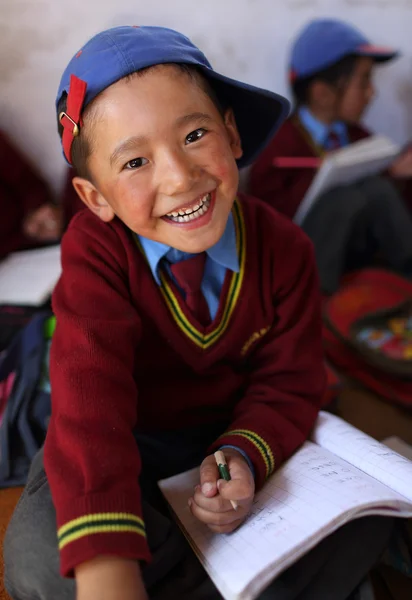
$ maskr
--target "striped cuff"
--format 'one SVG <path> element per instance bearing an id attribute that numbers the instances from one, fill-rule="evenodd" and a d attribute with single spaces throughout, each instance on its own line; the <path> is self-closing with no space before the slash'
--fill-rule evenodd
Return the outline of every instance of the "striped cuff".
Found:
<path id="1" fill-rule="evenodd" d="M 57 533 L 60 556 L 60 571 L 63 577 L 73 577 L 78 565 L 102 555 L 110 555 L 147 562 L 151 559 L 149 547 L 147 542 L 144 522 L 142 518 L 139 490 L 130 489 L 118 494 L 96 494 L 72 498 L 65 503 L 57 503 Z"/>
<path id="2" fill-rule="evenodd" d="M 225 444 L 227 445 L 220 446 L 219 450 L 220 449 L 228 448 L 233 449 L 240 453 L 246 461 L 252 473 L 253 477 L 255 476 L 255 470 L 251 461 L 246 452 L 237 446 L 233 445 Z"/>
<path id="3" fill-rule="evenodd" d="M 125 513 L 107 512 L 87 515 L 70 521 L 58 529 L 58 543 L 60 552 L 67 545 L 84 537 L 97 534 L 106 533 L 134 533 L 146 538 L 145 527 L 142 519 L 136 515 Z"/>
<path id="4" fill-rule="evenodd" d="M 266 479 L 272 474 L 275 468 L 275 458 L 271 447 L 268 443 L 262 436 L 250 429 L 237 428 L 228 431 L 218 438 L 210 449 L 212 452 L 216 449 L 223 446 L 233 446 L 237 449 L 243 450 L 253 465 L 257 489 L 261 487 Z"/>

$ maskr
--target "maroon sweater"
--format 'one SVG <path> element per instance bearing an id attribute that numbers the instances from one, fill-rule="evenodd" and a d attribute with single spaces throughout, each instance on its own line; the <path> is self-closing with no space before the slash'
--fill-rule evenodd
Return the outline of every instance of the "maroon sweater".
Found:
<path id="1" fill-rule="evenodd" d="M 11 252 L 35 245 L 34 241 L 26 237 L 23 232 L 23 221 L 33 211 L 42 205 L 51 201 L 50 192 L 46 184 L 34 170 L 28 162 L 12 144 L 5 134 L 0 131 L 0 205 L 1 209 L 0 228 L 0 258 Z"/>
<path id="2" fill-rule="evenodd" d="M 216 319 L 204 329 L 191 316 L 170 279 L 158 287 L 134 238 L 118 219 L 106 225 L 87 210 L 75 215 L 62 243 L 63 274 L 52 297 L 57 324 L 51 351 L 52 414 L 45 446 L 45 465 L 56 509 L 62 573 L 70 576 L 77 565 L 102 553 L 148 560 L 138 481 L 141 463 L 132 429 L 137 424 L 140 431 L 173 430 L 227 419 L 231 426 L 209 451 L 227 443 L 238 446 L 249 455 L 255 470 L 257 487 L 306 440 L 318 412 L 325 383 L 322 354 L 319 288 L 311 243 L 299 228 L 256 198 L 238 200 L 234 206 L 240 273 L 227 272 Z"/>
<path id="3" fill-rule="evenodd" d="M 323 150 L 315 145 L 310 136 L 301 124 L 298 118 L 295 114 L 286 121 L 267 147 L 259 157 L 251 169 L 249 189 L 252 194 L 266 201 L 288 217 L 293 218 L 296 211 L 311 183 L 316 172 L 315 168 L 281 168 L 273 166 L 273 161 L 278 157 L 305 157 L 322 156 Z M 352 143 L 370 136 L 369 132 L 359 125 L 348 125 L 348 132 L 349 138 Z M 412 211 L 412 181 L 397 182 L 396 183 L 408 206 Z"/>

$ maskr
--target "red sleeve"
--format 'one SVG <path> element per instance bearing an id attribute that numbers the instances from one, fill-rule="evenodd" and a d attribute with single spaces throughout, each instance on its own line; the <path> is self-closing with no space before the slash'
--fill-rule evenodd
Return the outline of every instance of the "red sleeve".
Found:
<path id="1" fill-rule="evenodd" d="M 0 256 L 24 247 L 33 243 L 24 236 L 22 229 L 23 222 L 29 213 L 42 205 L 51 201 L 51 196 L 47 185 L 36 172 L 24 156 L 14 147 L 5 134 L 0 132 L 0 203 L 2 215 L 0 222 Z"/>
<path id="2" fill-rule="evenodd" d="M 274 324 L 252 356 L 248 369 L 250 373 L 249 383 L 243 398 L 234 411 L 233 421 L 227 431 L 214 445 L 211 450 L 226 444 L 237 446 L 247 453 L 254 466 L 257 486 L 261 486 L 269 475 L 306 440 L 315 421 L 320 408 L 326 380 L 323 362 L 321 327 L 320 294 L 312 244 L 298 228 L 291 224 L 295 233 L 294 239 L 279 252 L 281 258 L 274 262 L 273 269 L 287 274 L 273 292 L 273 301 L 276 316 Z"/>
<path id="3" fill-rule="evenodd" d="M 280 168 L 273 165 L 274 160 L 279 157 L 311 157 L 316 155 L 302 137 L 292 120 L 288 120 L 251 168 L 249 190 L 252 195 L 263 200 L 282 213 L 292 219 L 313 179 L 316 171 L 312 168 Z"/>
<path id="4" fill-rule="evenodd" d="M 133 375 L 135 350 L 140 338 L 140 320 L 131 302 L 127 281 L 127 261 L 123 244 L 114 228 L 97 220 L 93 215 L 81 213 L 73 222 L 62 242 L 62 261 L 63 273 L 53 295 L 53 309 L 56 316 L 56 327 L 51 348 L 50 369 L 52 392 L 52 414 L 45 445 L 45 466 L 56 510 L 62 575 L 71 576 L 76 566 L 99 555 L 108 554 L 137 559 L 149 559 L 149 554 L 142 517 L 138 479 L 141 466 L 139 454 L 132 431 L 137 419 L 137 391 Z"/>

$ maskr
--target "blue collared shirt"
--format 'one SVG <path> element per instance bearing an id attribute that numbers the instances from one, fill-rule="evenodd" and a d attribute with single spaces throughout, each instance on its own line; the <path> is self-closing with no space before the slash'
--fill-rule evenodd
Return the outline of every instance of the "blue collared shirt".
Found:
<path id="1" fill-rule="evenodd" d="M 326 150 L 328 150 L 328 139 L 331 132 L 335 133 L 337 135 L 341 147 L 347 146 L 350 142 L 346 124 L 341 121 L 337 121 L 329 125 L 323 123 L 313 115 L 307 106 L 301 106 L 298 110 L 298 115 L 301 123 L 311 137 L 314 143 Z"/>
<path id="2" fill-rule="evenodd" d="M 230 213 L 224 233 L 217 243 L 206 251 L 207 255 L 201 289 L 208 305 L 212 320 L 215 318 L 219 304 L 221 292 L 227 268 L 234 272 L 239 272 L 239 264 L 237 252 L 235 227 L 232 214 Z M 168 263 L 177 263 L 190 257 L 191 255 L 171 247 L 165 244 L 142 237 L 138 236 L 144 251 L 154 278 L 160 286 L 159 265 L 163 258 L 167 258 L 166 266 L 169 275 L 172 276 Z"/>

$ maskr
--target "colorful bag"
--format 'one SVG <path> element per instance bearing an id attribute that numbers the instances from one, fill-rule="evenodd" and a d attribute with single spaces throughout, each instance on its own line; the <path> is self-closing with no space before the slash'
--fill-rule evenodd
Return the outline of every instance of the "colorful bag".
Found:
<path id="1" fill-rule="evenodd" d="M 37 313 L 41 311 L 36 307 L 5 305 L 0 305 L 0 352 L 6 349 L 11 343 L 14 337 L 32 318 Z"/>
<path id="2" fill-rule="evenodd" d="M 359 382 L 379 395 L 397 404 L 412 407 L 412 283 L 397 275 L 381 269 L 366 269 L 346 276 L 340 289 L 324 302 L 324 342 L 327 359 L 344 375 Z"/>
<path id="3" fill-rule="evenodd" d="M 0 427 L 0 488 L 23 485 L 26 481 L 28 472 L 32 459 L 44 441 L 51 411 L 50 394 L 42 383 L 48 346 L 56 322 L 49 312 L 36 315 L 14 338 L 12 344 L 0 355 L 0 383 L 5 391 L 5 404 Z"/>

